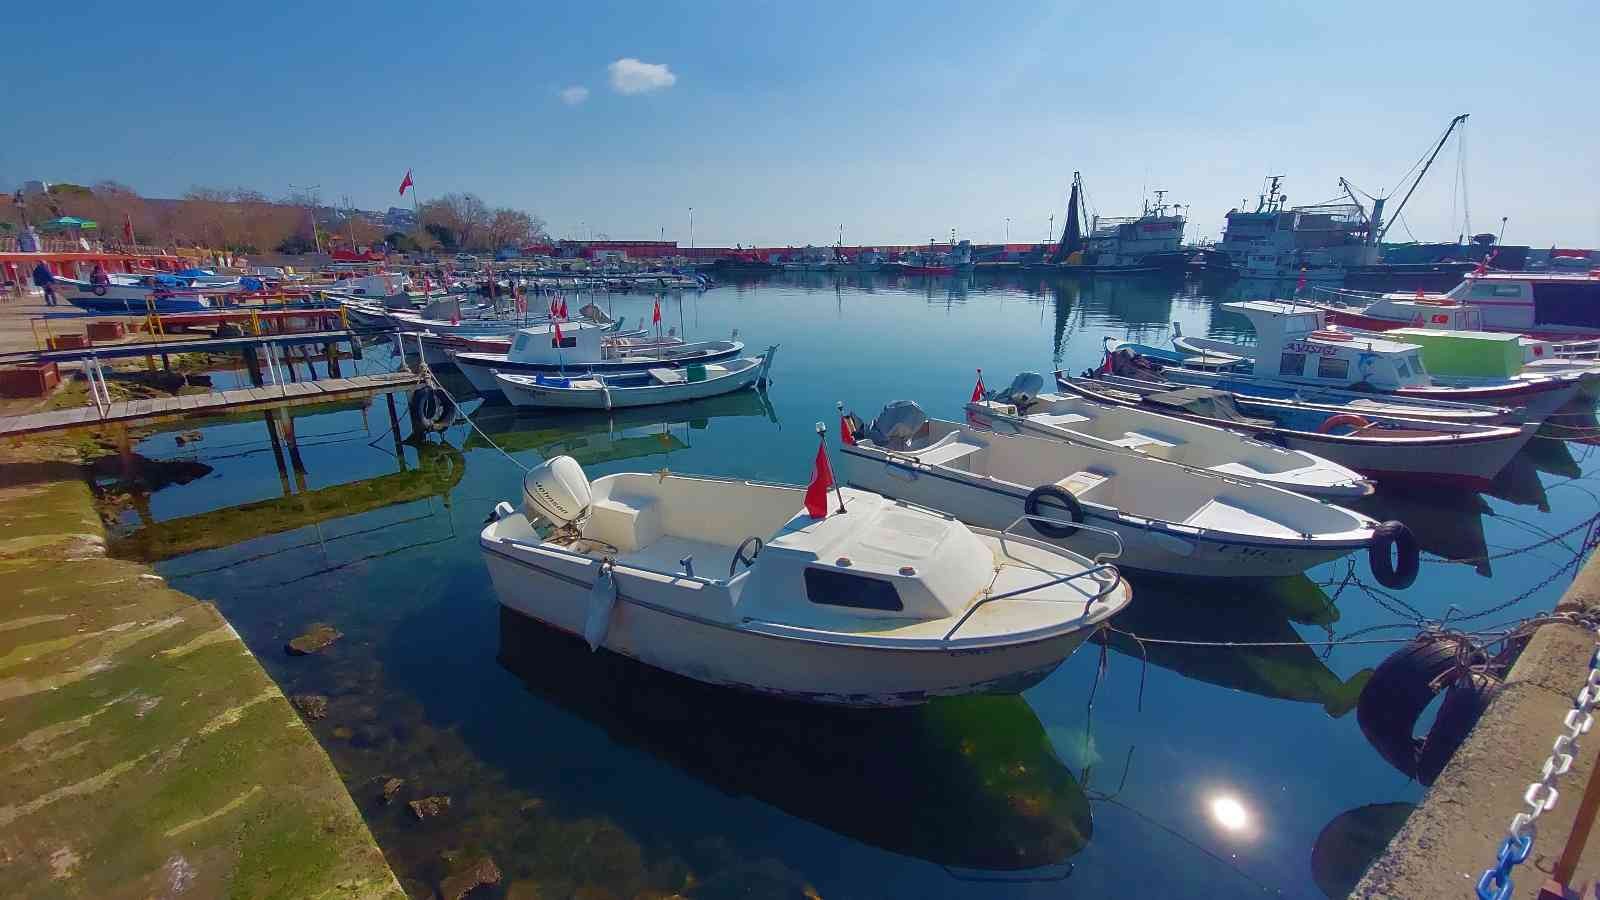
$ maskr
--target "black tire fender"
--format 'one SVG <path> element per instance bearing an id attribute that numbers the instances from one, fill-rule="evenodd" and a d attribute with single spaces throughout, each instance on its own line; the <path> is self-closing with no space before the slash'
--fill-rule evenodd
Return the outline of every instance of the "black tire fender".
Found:
<path id="1" fill-rule="evenodd" d="M 1362 733 L 1382 757 L 1404 775 L 1415 778 L 1419 773 L 1419 761 L 1425 741 L 1414 736 L 1415 725 L 1440 689 L 1438 681 L 1459 664 L 1462 637 L 1425 632 L 1384 660 L 1377 668 L 1363 689 L 1357 703 L 1357 720 Z M 1476 654 L 1469 662 L 1481 662 L 1481 654 Z"/>
<path id="2" fill-rule="evenodd" d="M 410 410 L 426 428 L 436 431 L 444 431 L 454 424 L 457 414 L 457 409 L 447 394 L 438 388 L 425 386 L 413 391 L 409 403 Z"/>
<path id="3" fill-rule="evenodd" d="M 102 297 L 106 295 L 108 291 L 107 286 L 103 284 L 96 284 L 92 287 L 92 291 L 96 296 L 100 296 Z"/>
<path id="4" fill-rule="evenodd" d="M 1406 589 L 1416 581 L 1420 567 L 1420 547 L 1415 537 L 1407 526 L 1398 521 L 1390 521 L 1382 524 L 1375 530 L 1372 542 L 1369 546 L 1369 563 L 1373 575 L 1383 586 L 1393 589 Z M 1392 553 L 1397 554 L 1397 560 L 1390 557 Z"/>
<path id="5" fill-rule="evenodd" d="M 1066 509 L 1068 518 L 1075 523 L 1083 523 L 1084 515 L 1081 505 L 1071 493 L 1055 484 L 1036 486 L 1025 499 L 1024 510 L 1030 517 L 1044 515 L 1050 518 L 1060 517 L 1041 512 L 1041 501 L 1048 498 Z M 1048 537 L 1060 539 L 1074 536 L 1079 529 L 1073 526 L 1068 526 L 1034 520 L 1029 520 L 1029 524 L 1038 532 Z"/>
<path id="6" fill-rule="evenodd" d="M 1487 707 L 1500 683 L 1499 679 L 1482 672 L 1472 672 L 1458 679 L 1449 686 L 1429 732 L 1422 742 L 1417 757 L 1417 780 L 1424 786 L 1432 786 L 1454 753 L 1464 741 Z"/>

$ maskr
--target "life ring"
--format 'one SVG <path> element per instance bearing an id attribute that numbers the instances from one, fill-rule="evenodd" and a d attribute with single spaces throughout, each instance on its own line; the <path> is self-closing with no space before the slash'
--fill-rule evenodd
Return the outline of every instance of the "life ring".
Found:
<path id="1" fill-rule="evenodd" d="M 1357 703 L 1357 721 L 1365 737 L 1385 760 L 1406 776 L 1416 778 L 1425 786 L 1431 784 L 1474 724 L 1499 680 L 1477 672 L 1465 672 L 1451 679 L 1451 672 L 1464 662 L 1474 666 L 1485 661 L 1482 652 L 1464 648 L 1464 636 L 1425 632 L 1381 663 L 1363 689 Z M 1428 734 L 1420 739 L 1413 735 L 1417 721 L 1441 690 L 1448 691 Z"/>
<path id="2" fill-rule="evenodd" d="M 454 424 L 458 412 L 456 406 L 450 398 L 442 389 L 425 386 L 413 391 L 409 403 L 410 411 L 424 427 L 434 431 L 444 431 Z"/>
<path id="3" fill-rule="evenodd" d="M 1348 332 L 1329 329 L 1320 329 L 1311 332 L 1309 336 L 1314 338 L 1337 341 L 1350 341 L 1354 339 L 1354 335 Z"/>
<path id="4" fill-rule="evenodd" d="M 1075 523 L 1082 523 L 1084 516 L 1081 505 L 1071 493 L 1053 484 L 1036 487 L 1030 492 L 1025 501 L 1024 510 L 1030 516 L 1046 515 L 1040 511 L 1041 501 L 1047 497 L 1067 510 L 1067 519 Z M 1030 519 L 1029 524 L 1038 532 L 1048 537 L 1060 539 L 1070 537 L 1079 532 L 1077 527 Z M 1054 519 L 1060 517 L 1049 515 Z"/>
<path id="5" fill-rule="evenodd" d="M 1316 429 L 1317 434 L 1329 434 L 1334 429 L 1347 424 L 1358 431 L 1372 426 L 1372 422 L 1359 414 L 1344 413 L 1333 415 L 1324 420 Z"/>
<path id="6" fill-rule="evenodd" d="M 1412 585 L 1416 579 L 1419 571 L 1420 551 L 1418 543 L 1409 528 L 1399 521 L 1388 521 L 1375 528 L 1373 540 L 1369 547 L 1369 563 L 1373 575 L 1383 586 L 1394 589 L 1403 589 Z M 1391 559 L 1391 551 L 1397 552 L 1398 560 Z"/>
<path id="7" fill-rule="evenodd" d="M 102 297 L 106 295 L 108 291 L 107 286 L 103 284 L 94 284 L 91 291 L 97 296 L 101 296 Z"/>

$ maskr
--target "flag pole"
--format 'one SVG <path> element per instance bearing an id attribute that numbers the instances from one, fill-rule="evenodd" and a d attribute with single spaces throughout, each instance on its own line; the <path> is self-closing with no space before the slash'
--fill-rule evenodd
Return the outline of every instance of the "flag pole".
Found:
<path id="1" fill-rule="evenodd" d="M 836 513 L 841 514 L 846 513 L 842 491 L 837 477 L 831 477 L 833 484 L 839 504 Z M 819 439 L 819 443 L 822 453 L 827 456 L 825 435 L 827 430 L 824 422 L 818 421 L 815 426 Z M 828 468 L 831 476 L 833 467 L 830 460 Z"/>

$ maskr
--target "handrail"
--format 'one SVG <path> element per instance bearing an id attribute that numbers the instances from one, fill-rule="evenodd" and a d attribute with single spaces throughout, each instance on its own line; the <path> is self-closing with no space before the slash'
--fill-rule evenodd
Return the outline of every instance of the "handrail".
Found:
<path id="1" fill-rule="evenodd" d="M 1124 551 L 1124 545 L 1120 534 L 1114 530 L 1070 521 L 1061 520 L 1039 515 L 1025 513 L 1000 531 L 999 538 L 1002 550 L 1007 556 L 1022 562 L 1020 558 L 1012 554 L 1005 543 L 1006 537 L 1013 529 L 1024 521 L 1035 521 L 1097 533 L 1111 538 L 1117 547 L 1114 553 L 1099 553 L 1091 557 L 1091 562 L 1099 563 L 1103 560 L 1120 558 Z M 1024 535 L 1012 535 L 1026 539 Z"/>
<path id="2" fill-rule="evenodd" d="M 979 608 L 991 602 L 1029 593 L 1087 576 L 1092 577 L 1103 586 L 1085 602 L 1086 609 L 1115 590 L 1124 581 L 1118 568 L 1109 564 L 1100 564 L 1071 574 L 1062 576 L 1040 584 L 981 598 L 970 606 L 957 622 L 941 639 L 941 643 L 947 644 L 958 630 L 972 617 Z M 1097 574 L 1105 571 L 1113 572 L 1114 578 L 1102 583 Z"/>

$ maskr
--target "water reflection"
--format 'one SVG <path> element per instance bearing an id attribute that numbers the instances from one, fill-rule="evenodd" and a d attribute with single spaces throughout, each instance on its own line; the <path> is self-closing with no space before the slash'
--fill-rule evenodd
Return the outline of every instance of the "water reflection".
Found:
<path id="1" fill-rule="evenodd" d="M 1135 601 L 1112 621 L 1117 630 L 1108 636 L 1112 650 L 1201 681 L 1270 698 L 1320 704 L 1328 714 L 1339 718 L 1350 711 L 1372 671 L 1364 669 L 1347 679 L 1341 679 L 1293 627 L 1293 622 L 1317 625 L 1330 631 L 1339 614 L 1320 587 L 1303 575 L 1258 585 L 1213 583 L 1201 602 L 1192 583 L 1156 577 L 1140 578 Z M 1142 641 L 1140 637 L 1157 641 L 1226 642 L 1280 645 L 1225 648 Z"/>
<path id="2" fill-rule="evenodd" d="M 466 439 L 465 449 L 487 448 L 492 443 L 511 454 L 532 450 L 545 458 L 568 454 L 585 466 L 687 449 L 694 431 L 707 430 L 713 419 L 759 417 L 778 425 L 777 414 L 765 392 L 746 390 L 697 401 L 609 411 L 528 411 L 506 406 L 484 406 L 471 415 L 476 428 Z"/>
<path id="3" fill-rule="evenodd" d="M 1479 493 L 1445 488 L 1430 488 L 1425 491 L 1380 487 L 1376 493 L 1345 504 L 1380 521 L 1398 520 L 1406 524 L 1424 551 L 1446 559 L 1470 563 L 1478 574 L 1484 577 L 1492 576 L 1484 527 L 1484 516 L 1493 514 L 1489 503 Z"/>
<path id="4" fill-rule="evenodd" d="M 1021 696 L 944 697 L 920 707 L 888 710 L 860 710 L 776 701 L 687 680 L 608 652 L 591 653 L 583 642 L 502 608 L 498 660 L 535 694 L 603 728 L 613 740 L 648 752 L 724 792 L 752 797 L 864 843 L 946 866 L 982 870 L 1021 870 L 1060 865 L 1084 847 L 1093 832 L 1088 799 L 1054 752 L 1040 721 Z"/>

